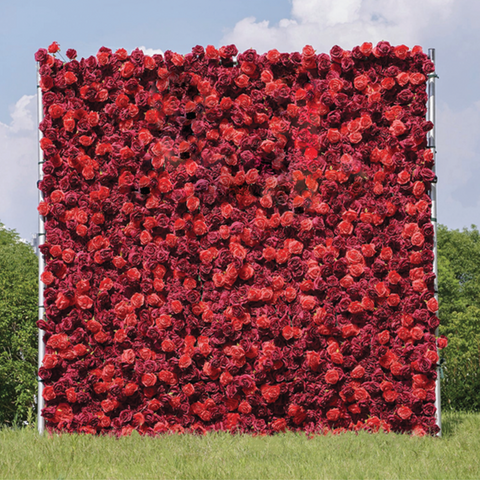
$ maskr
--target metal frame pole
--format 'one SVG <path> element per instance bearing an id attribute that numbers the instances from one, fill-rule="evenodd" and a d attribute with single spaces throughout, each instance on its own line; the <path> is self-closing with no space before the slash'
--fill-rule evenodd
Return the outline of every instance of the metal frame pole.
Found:
<path id="1" fill-rule="evenodd" d="M 44 256 L 38 248 L 38 289 L 38 318 L 43 320 L 45 315 L 44 302 L 44 285 L 40 278 L 44 270 Z M 43 434 L 45 426 L 44 419 L 41 414 L 44 407 L 43 390 L 43 382 L 37 373 L 38 378 L 37 417 L 37 425 L 39 434 Z M 40 83 L 39 65 L 37 62 L 37 113 L 38 125 L 42 121 L 44 117 L 42 97 L 42 93 Z M 38 329 L 38 369 L 42 366 L 43 360 L 45 355 L 44 330 Z M 40 182 L 43 178 L 43 168 L 44 158 L 42 149 L 40 147 L 40 141 L 43 137 L 43 133 L 38 128 L 38 179 Z M 38 231 L 38 236 L 37 241 L 39 245 L 43 243 L 45 239 L 45 229 L 43 216 L 39 214 Z M 38 189 L 38 195 L 39 201 L 43 200 L 43 193 Z"/>
<path id="2" fill-rule="evenodd" d="M 428 93 L 427 116 L 427 120 L 432 122 L 434 126 L 427 134 L 428 148 L 432 151 L 434 162 L 433 171 L 435 175 L 435 179 L 431 186 L 431 199 L 432 203 L 431 212 L 434 231 L 434 247 L 433 272 L 435 276 L 434 286 L 435 296 L 438 302 L 438 262 L 437 239 L 437 193 L 436 160 L 435 127 L 435 80 L 437 76 L 435 72 L 428 75 L 427 88 Z M 437 365 L 437 376 L 435 390 L 436 423 L 440 430 L 437 436 L 441 436 L 442 429 L 441 418 L 441 402 L 440 365 Z M 435 66 L 435 49 L 431 47 L 428 51 L 428 56 Z M 437 327 L 435 334 L 438 338 L 439 332 Z"/>

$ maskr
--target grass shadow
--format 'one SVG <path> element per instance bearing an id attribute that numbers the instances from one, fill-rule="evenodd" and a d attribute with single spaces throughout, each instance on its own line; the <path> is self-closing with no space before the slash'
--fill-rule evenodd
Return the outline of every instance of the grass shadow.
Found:
<path id="1" fill-rule="evenodd" d="M 465 420 L 467 414 L 463 412 L 453 411 L 443 412 L 442 419 L 442 437 L 454 437 L 461 427 Z"/>

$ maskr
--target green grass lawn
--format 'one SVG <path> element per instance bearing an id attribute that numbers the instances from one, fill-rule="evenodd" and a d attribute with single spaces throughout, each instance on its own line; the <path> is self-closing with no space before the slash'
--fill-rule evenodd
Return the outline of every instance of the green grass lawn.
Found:
<path id="1" fill-rule="evenodd" d="M 424 437 L 420 438 L 389 433 L 369 434 L 364 432 L 322 436 L 309 439 L 304 435 L 289 433 L 268 437 L 257 437 L 219 433 L 204 436 L 182 435 L 167 435 L 155 438 L 141 437 L 137 434 L 125 438 L 99 437 L 80 435 L 45 435 L 41 438 L 34 429 L 4 429 L 0 431 L 0 478 L 5 479 L 151 479 L 340 479 L 480 479 L 480 414 L 447 413 L 443 417 L 443 438 Z"/>

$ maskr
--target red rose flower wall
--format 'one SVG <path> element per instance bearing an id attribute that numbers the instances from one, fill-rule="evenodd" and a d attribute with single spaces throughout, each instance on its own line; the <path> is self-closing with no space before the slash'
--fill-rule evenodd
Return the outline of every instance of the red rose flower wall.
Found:
<path id="1" fill-rule="evenodd" d="M 434 67 L 420 48 L 394 47 L 383 41 L 375 47 L 367 43 L 346 52 L 336 45 L 327 56 L 305 46 L 302 53 L 238 51 L 233 45 L 218 49 L 197 47 L 184 56 L 168 51 L 162 56 L 102 48 L 96 56 L 77 61 L 75 50 L 68 50 L 66 63 L 55 57 L 59 45 L 38 51 L 45 120 L 41 121 L 44 178 L 39 187 L 45 196 L 38 209 L 45 219 L 46 243 L 40 248 L 47 261 L 44 274 L 46 319 L 38 321 L 45 334 L 47 352 L 40 373 L 44 386 L 46 428 L 68 431 L 122 434 L 220 430 L 271 433 L 287 429 L 311 432 L 357 429 L 436 433 L 435 405 L 437 303 L 434 298 L 433 241 L 429 195 L 433 157 L 426 145 L 426 79 Z"/>

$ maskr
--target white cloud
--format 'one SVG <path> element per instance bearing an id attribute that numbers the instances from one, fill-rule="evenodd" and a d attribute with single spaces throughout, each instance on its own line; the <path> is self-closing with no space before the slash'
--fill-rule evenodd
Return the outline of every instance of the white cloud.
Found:
<path id="1" fill-rule="evenodd" d="M 148 48 L 144 46 L 139 46 L 141 47 L 138 47 L 145 55 L 152 56 L 156 54 L 163 55 L 164 52 L 162 50 L 158 49 L 154 49 Z"/>
<path id="2" fill-rule="evenodd" d="M 0 166 L 2 174 L 0 176 L 0 221 L 10 228 L 15 228 L 23 238 L 30 240 L 33 233 L 37 232 L 37 190 L 36 186 L 38 158 L 37 153 L 38 138 L 36 128 L 36 96 L 23 95 L 11 111 L 11 124 L 0 123 Z"/>
<path id="3" fill-rule="evenodd" d="M 301 50 L 308 43 L 321 51 L 328 52 L 333 45 L 337 44 L 346 49 L 367 41 L 375 43 L 382 40 L 387 40 L 393 44 L 406 44 L 411 46 L 422 41 L 426 30 L 442 28 L 443 24 L 450 20 L 455 0 L 369 0 L 292 0 L 291 18 L 282 20 L 276 25 L 272 25 L 267 21 L 256 22 L 255 18 L 248 17 L 238 22 L 233 29 L 227 32 L 221 42 L 223 44 L 235 43 L 240 50 L 253 47 L 262 52 L 275 48 L 285 51 Z"/>

